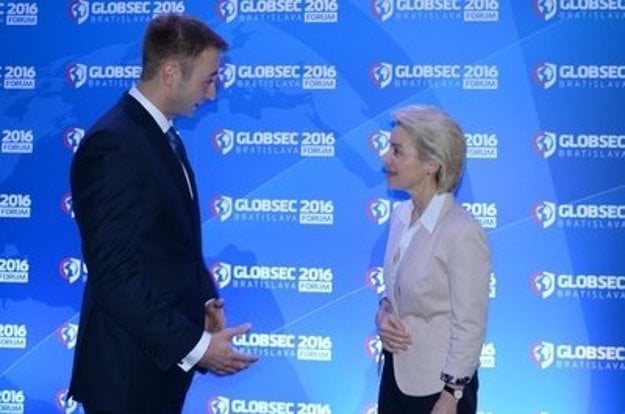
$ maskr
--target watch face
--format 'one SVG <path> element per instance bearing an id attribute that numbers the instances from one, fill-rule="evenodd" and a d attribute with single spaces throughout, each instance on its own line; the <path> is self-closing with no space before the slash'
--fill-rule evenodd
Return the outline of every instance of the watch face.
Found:
<path id="1" fill-rule="evenodd" d="M 456 400 L 460 400 L 463 396 L 463 391 L 458 389 L 455 389 L 447 385 L 444 387 L 445 391 L 449 392 Z"/>

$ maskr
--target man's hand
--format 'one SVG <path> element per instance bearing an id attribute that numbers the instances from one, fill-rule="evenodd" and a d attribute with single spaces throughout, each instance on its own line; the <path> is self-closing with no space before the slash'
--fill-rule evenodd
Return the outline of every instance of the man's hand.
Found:
<path id="1" fill-rule="evenodd" d="M 228 375 L 236 373 L 248 367 L 257 360 L 257 357 L 237 352 L 233 349 L 230 343 L 231 339 L 235 336 L 243 334 L 249 331 L 251 327 L 248 323 L 236 327 L 223 329 L 213 333 L 210 343 L 202 358 L 197 364 L 201 367 L 207 369 L 219 375 Z"/>
<path id="2" fill-rule="evenodd" d="M 224 329 L 226 325 L 226 320 L 225 315 L 223 310 L 225 303 L 223 299 L 214 299 L 209 302 L 206 307 L 205 310 L 204 330 L 210 333 L 215 333 Z"/>
<path id="3" fill-rule="evenodd" d="M 376 323 L 382 344 L 384 349 L 392 353 L 407 350 L 412 343 L 410 335 L 401 322 L 393 310 L 391 303 L 387 299 L 383 299 L 380 304 L 376 317 Z"/>

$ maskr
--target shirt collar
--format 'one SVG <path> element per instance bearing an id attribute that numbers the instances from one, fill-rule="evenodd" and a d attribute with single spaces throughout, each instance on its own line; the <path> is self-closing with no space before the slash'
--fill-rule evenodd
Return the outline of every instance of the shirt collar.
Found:
<path id="1" fill-rule="evenodd" d="M 430 234 L 432 233 L 436 225 L 443 207 L 447 193 L 441 193 L 439 194 L 435 194 L 430 201 L 418 221 L 418 222 L 425 227 Z M 401 218 L 404 223 L 409 224 L 412 211 L 414 207 L 412 201 L 409 201 L 401 213 Z"/>
<path id="2" fill-rule="evenodd" d="M 128 93 L 131 96 L 136 99 L 153 118 L 157 123 L 163 132 L 166 133 L 172 126 L 171 121 L 167 119 L 165 115 L 146 97 L 140 91 L 136 86 L 133 86 Z"/>

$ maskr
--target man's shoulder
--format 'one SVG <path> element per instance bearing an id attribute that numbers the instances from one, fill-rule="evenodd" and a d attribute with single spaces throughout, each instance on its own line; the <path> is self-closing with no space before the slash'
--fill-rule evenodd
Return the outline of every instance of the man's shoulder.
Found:
<path id="1" fill-rule="evenodd" d="M 148 125 L 142 121 L 141 117 L 137 116 L 135 112 L 139 110 L 133 103 L 129 96 L 124 95 L 121 99 L 96 120 L 94 124 L 88 129 L 80 146 L 87 147 L 100 144 L 104 144 L 103 139 L 110 143 L 118 141 L 120 145 L 136 145 L 138 137 L 148 132 Z"/>

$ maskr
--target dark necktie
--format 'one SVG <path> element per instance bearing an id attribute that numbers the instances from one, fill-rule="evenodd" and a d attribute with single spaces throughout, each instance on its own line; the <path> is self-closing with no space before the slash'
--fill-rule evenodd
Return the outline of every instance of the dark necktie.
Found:
<path id="1" fill-rule="evenodd" d="M 193 191 L 190 179 L 191 170 L 186 151 L 183 143 L 180 137 L 173 127 L 172 127 L 167 131 L 166 135 L 168 142 L 181 164 L 189 190 L 192 199 L 193 197 Z"/>
<path id="2" fill-rule="evenodd" d="M 180 137 L 173 127 L 171 127 L 166 134 L 169 144 L 178 158 L 185 168 L 188 168 L 188 160 L 185 148 L 183 143 Z"/>

